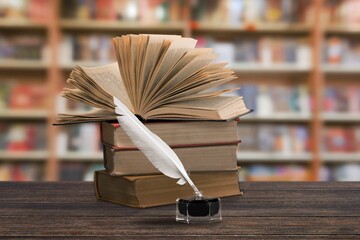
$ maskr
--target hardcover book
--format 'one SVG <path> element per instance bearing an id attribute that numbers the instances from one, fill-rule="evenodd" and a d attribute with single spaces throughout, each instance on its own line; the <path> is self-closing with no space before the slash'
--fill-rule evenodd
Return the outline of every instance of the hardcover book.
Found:
<path id="1" fill-rule="evenodd" d="M 118 99 L 135 114 L 144 120 L 155 119 L 223 120 L 233 119 L 249 112 L 240 96 L 227 97 L 219 95 L 236 89 L 221 89 L 215 88 L 236 78 L 233 71 L 224 67 L 227 63 L 212 63 L 216 56 L 209 48 L 195 48 L 196 40 L 191 38 L 184 38 L 174 35 L 151 35 L 141 34 L 139 35 L 127 35 L 113 39 L 117 58 L 117 62 L 101 67 L 87 68 L 78 66 L 72 71 L 68 80 L 69 88 L 64 89 L 63 96 L 69 99 L 82 102 L 97 108 L 93 111 L 82 114 L 59 114 L 58 119 L 58 124 L 64 124 L 97 121 L 116 120 L 114 97 Z"/>
<path id="2" fill-rule="evenodd" d="M 185 198 L 193 195 L 192 189 L 188 184 L 183 186 L 176 184 L 176 180 L 161 174 L 156 175 L 134 176 L 113 176 L 105 171 L 96 171 L 94 177 L 94 182 L 95 192 L 97 199 L 139 208 L 143 208 L 170 204 L 174 204 L 177 198 Z M 232 171 L 202 172 L 195 172 L 191 173 L 191 177 L 196 185 L 201 189 L 204 195 L 214 197 L 220 197 L 240 195 L 238 176 L 238 170 L 234 170 Z"/>
<path id="3" fill-rule="evenodd" d="M 180 145 L 185 146 L 197 144 L 207 145 L 211 144 L 229 142 L 233 142 L 238 140 L 237 133 L 237 121 L 169 121 L 161 122 L 146 122 L 145 125 L 148 129 L 165 141 L 168 145 L 173 146 Z M 105 144 L 118 147 L 127 148 L 134 148 L 135 146 L 131 140 L 119 124 L 114 122 L 101 122 L 101 141 Z"/>
<path id="4" fill-rule="evenodd" d="M 191 146 L 170 146 L 181 160 L 186 170 L 191 172 L 194 171 L 212 171 L 233 170 L 237 169 L 236 152 L 238 141 L 228 143 L 216 144 L 212 146 L 203 146 L 199 144 Z M 159 170 L 152 165 L 146 158 L 143 153 L 136 148 L 112 148 L 108 146 L 104 146 L 104 163 L 105 167 L 111 174 L 120 175 L 130 175 L 153 174 L 159 173 Z"/>

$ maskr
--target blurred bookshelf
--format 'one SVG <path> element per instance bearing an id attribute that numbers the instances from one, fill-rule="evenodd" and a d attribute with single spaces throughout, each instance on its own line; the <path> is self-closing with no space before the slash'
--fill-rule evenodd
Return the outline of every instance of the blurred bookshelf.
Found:
<path id="1" fill-rule="evenodd" d="M 60 161 L 75 161 L 92 162 L 97 162 L 101 163 L 103 158 L 103 155 L 101 151 L 91 153 L 84 152 L 86 153 L 79 152 L 75 152 L 68 152 L 63 155 L 60 155 L 59 157 Z"/>
<path id="2" fill-rule="evenodd" d="M 46 160 L 48 156 L 47 152 L 45 150 L 41 150 L 39 151 L 22 151 L 24 152 L 18 151 L 0 151 L 0 155 L 2 160 L 21 161 L 46 161 Z"/>
<path id="3" fill-rule="evenodd" d="M 33 120 L 46 120 L 48 116 L 48 112 L 45 110 L 0 110 L 0 119 L 14 119 Z"/>
<path id="4" fill-rule="evenodd" d="M 177 34 L 197 38 L 199 47 L 212 47 L 219 55 L 219 61 L 229 61 L 228 67 L 234 69 L 239 78 L 229 85 L 242 87 L 231 94 L 241 94 L 254 113 L 241 118 L 238 131 L 242 142 L 236 155 L 239 164 L 242 168 L 241 179 L 251 181 L 266 180 L 289 181 L 328 180 L 360 180 L 355 176 L 360 176 L 360 84 L 358 80 L 360 73 L 360 13 L 352 10 L 360 8 L 359 1 L 349 0 L 340 1 L 332 0 L 219 0 L 215 1 L 193 0 L 90 0 L 86 1 L 34 0 L 0 1 L 0 129 L 0 180 L 92 180 L 92 171 L 102 168 L 101 161 L 102 157 L 98 125 L 91 124 L 63 127 L 53 127 L 57 112 L 88 110 L 86 106 L 68 102 L 58 96 L 71 70 L 75 65 L 96 66 L 115 61 L 111 40 L 113 36 L 130 33 Z M 29 139 L 37 139 L 36 147 Z"/>
<path id="5" fill-rule="evenodd" d="M 100 32 L 107 31 L 146 31 L 144 32 L 152 31 L 181 32 L 184 30 L 185 26 L 183 22 L 159 23 L 154 23 L 139 25 L 139 22 L 125 22 L 102 20 L 62 20 L 60 23 L 60 27 L 64 30 L 81 30 L 102 31 Z"/>
<path id="6" fill-rule="evenodd" d="M 246 151 L 244 152 L 242 151 L 237 153 L 237 158 L 240 159 L 245 159 L 243 160 L 239 160 L 239 164 L 241 165 L 243 163 L 262 162 L 260 163 L 268 162 L 275 163 L 273 162 L 288 163 L 289 161 L 298 162 L 310 162 L 311 160 L 311 154 L 309 153 L 294 153 L 288 154 L 273 152 L 266 152 Z"/>

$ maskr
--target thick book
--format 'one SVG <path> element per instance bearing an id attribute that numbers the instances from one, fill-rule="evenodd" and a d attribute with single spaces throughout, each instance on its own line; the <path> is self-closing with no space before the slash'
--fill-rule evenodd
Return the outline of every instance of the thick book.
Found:
<path id="1" fill-rule="evenodd" d="M 229 170 L 233 170 L 237 169 L 236 151 L 239 141 L 229 142 L 210 145 L 204 145 L 198 144 L 182 146 L 170 146 L 178 156 L 187 171 L 191 172 L 194 171 L 206 171 Z M 154 167 L 141 151 L 136 148 L 131 148 L 113 147 L 104 145 L 104 164 L 106 169 L 111 173 L 117 175 L 137 175 L 156 174 L 160 173 L 158 169 Z"/>
<path id="2" fill-rule="evenodd" d="M 171 204 L 175 203 L 177 198 L 185 198 L 194 196 L 193 190 L 188 184 L 184 185 L 180 185 L 176 184 L 176 180 L 161 174 L 157 175 L 133 176 L 114 176 L 105 171 L 96 171 L 94 175 L 94 184 L 96 197 L 97 199 L 138 208 L 143 208 Z M 238 169 L 231 171 L 197 172 L 191 173 L 191 177 L 196 186 L 202 191 L 205 196 L 212 197 L 222 197 L 240 195 L 238 176 Z"/>
<path id="3" fill-rule="evenodd" d="M 229 142 L 233 142 L 238 140 L 237 131 L 237 121 L 163 121 L 159 122 L 148 122 L 144 123 L 147 128 L 158 136 L 168 144 L 172 146 L 177 145 L 191 145 L 200 143 L 209 144 Z M 119 123 L 103 122 L 101 124 L 101 141 L 108 145 L 129 148 L 135 147 L 131 140 L 122 128 Z"/>
<path id="4" fill-rule="evenodd" d="M 124 104 L 135 114 L 143 119 L 161 119 L 222 120 L 233 119 L 249 112 L 245 105 L 242 96 L 220 96 L 223 94 L 237 89 L 228 89 L 219 87 L 236 78 L 234 71 L 225 68 L 226 63 L 214 63 L 216 56 L 210 48 L 195 48 L 196 40 L 191 38 L 184 38 L 174 35 L 150 35 L 144 34 L 136 35 L 132 34 L 114 38 L 113 40 L 117 62 L 105 66 L 89 68 L 77 66 L 71 73 L 67 81 L 69 88 L 64 88 L 63 97 L 90 105 L 96 109 L 88 113 L 76 114 L 59 114 L 57 124 L 65 124 L 96 121 L 116 120 L 114 96 Z"/>

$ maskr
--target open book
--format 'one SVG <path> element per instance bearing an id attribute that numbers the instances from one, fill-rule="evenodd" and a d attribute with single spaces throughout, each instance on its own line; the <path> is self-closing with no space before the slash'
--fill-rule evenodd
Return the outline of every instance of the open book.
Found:
<path id="1" fill-rule="evenodd" d="M 224 67 L 227 63 L 212 63 L 217 56 L 208 48 L 195 48 L 196 40 L 175 35 L 151 35 L 142 34 L 138 35 L 129 35 L 113 38 L 117 58 L 117 62 L 105 66 L 89 68 L 77 66 L 71 73 L 67 82 L 71 88 L 65 88 L 62 95 L 69 99 L 82 102 L 95 107 L 93 111 L 83 114 L 58 114 L 58 124 L 62 124 L 111 120 L 116 120 L 114 97 L 118 98 L 125 105 L 135 114 L 145 120 L 155 119 L 222 120 L 232 119 L 249 112 L 244 103 L 242 97 L 219 96 L 235 89 L 221 89 L 219 86 L 236 78 L 233 71 Z"/>

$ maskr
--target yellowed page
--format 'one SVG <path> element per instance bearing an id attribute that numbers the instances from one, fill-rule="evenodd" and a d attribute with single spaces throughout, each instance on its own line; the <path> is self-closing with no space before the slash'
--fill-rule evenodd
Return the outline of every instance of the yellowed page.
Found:
<path id="1" fill-rule="evenodd" d="M 219 96 L 225 93 L 228 93 L 240 89 L 238 88 L 235 88 L 231 89 L 227 89 L 212 91 L 196 93 L 196 94 L 182 96 L 182 97 L 177 96 L 173 98 L 169 98 L 162 100 L 156 104 L 159 106 L 163 106 L 162 105 L 174 103 L 178 102 L 189 101 L 207 98 L 211 98 Z"/>
<path id="2" fill-rule="evenodd" d="M 190 61 L 191 62 L 199 57 L 200 55 L 204 57 L 211 53 L 211 49 L 189 49 L 179 60 L 161 79 L 160 81 L 156 83 L 149 96 L 147 96 L 146 103 L 147 105 L 151 104 L 151 100 L 160 96 L 167 90 L 173 86 L 177 84 L 177 82 L 184 80 L 191 75 L 195 73 L 190 71 L 197 71 L 199 69 L 187 71 L 189 70 L 187 66 L 191 65 Z M 208 65 L 212 60 L 206 63 L 203 61 L 204 66 Z M 194 67 L 199 67 L 198 65 Z"/>
<path id="3" fill-rule="evenodd" d="M 91 122 L 98 121 L 115 120 L 116 118 L 116 113 L 112 111 L 107 111 L 100 109 L 95 109 L 91 111 L 86 113 L 80 114 L 59 114 L 58 116 L 57 123 L 58 125 L 69 124 L 78 123 Z"/>
<path id="4" fill-rule="evenodd" d="M 183 102 L 175 103 L 168 106 L 179 108 L 190 109 L 198 109 L 215 110 L 219 110 L 231 104 L 235 101 L 237 101 L 243 97 L 237 96 L 221 96 L 219 97 L 215 97 L 215 98 L 196 100 Z"/>
<path id="5" fill-rule="evenodd" d="M 135 79 L 136 83 L 136 93 L 135 97 L 136 101 L 134 104 L 137 105 L 133 107 L 136 109 L 139 109 L 142 96 L 143 81 L 141 74 L 143 73 L 145 66 L 146 56 L 145 56 L 149 41 L 149 36 L 147 35 L 140 35 L 139 38 L 139 45 L 136 68 L 136 75 Z"/>
<path id="6" fill-rule="evenodd" d="M 208 78 L 208 76 L 214 73 L 227 72 L 229 71 L 233 73 L 233 71 L 228 69 L 222 68 L 227 64 L 225 63 L 221 63 L 217 64 L 214 64 L 206 66 L 200 69 L 195 73 L 186 79 L 184 79 L 176 84 L 173 85 L 169 90 L 169 92 L 173 92 L 175 90 L 180 90 L 187 87 L 188 86 L 202 82 Z"/>
<path id="7" fill-rule="evenodd" d="M 156 77 L 155 75 L 156 79 L 161 79 L 161 77 L 165 75 L 180 58 L 190 49 L 196 48 L 195 47 L 197 40 L 190 38 L 179 38 L 181 39 L 176 39 L 172 41 L 170 46 L 167 52 L 162 61 L 158 63 L 159 68 Z"/>
<path id="8" fill-rule="evenodd" d="M 161 49 L 165 39 L 172 40 L 180 38 L 182 36 L 176 35 L 159 35 L 151 34 L 149 35 L 143 35 L 148 37 L 148 44 L 147 44 L 143 62 L 143 66 L 141 70 L 139 82 L 140 82 L 140 86 L 139 88 L 141 91 L 141 95 L 145 94 L 144 93 L 144 88 L 145 90 L 148 82 L 149 82 L 149 78 L 157 63 Z"/>
<path id="9" fill-rule="evenodd" d="M 172 95 L 172 96 L 160 98 L 152 102 L 152 107 L 151 109 L 154 109 L 161 106 L 161 105 L 166 104 L 173 102 L 183 101 L 183 99 L 188 97 L 199 93 L 210 88 L 212 88 L 218 86 L 234 79 L 233 77 L 229 77 L 219 80 L 215 81 L 195 87 L 187 89 L 186 91 L 180 91 L 177 93 Z M 207 93 L 203 95 L 205 99 L 205 97 L 209 97 L 210 92 L 207 92 Z M 199 94 L 197 98 L 198 98 L 202 95 Z M 149 109 L 146 110 L 150 110 L 150 108 Z"/>
<path id="10" fill-rule="evenodd" d="M 99 86 L 111 95 L 117 98 L 123 103 L 131 110 L 133 109 L 131 102 L 128 96 L 123 82 L 119 70 L 118 65 L 115 61 L 114 63 L 99 67 L 91 67 L 93 68 L 85 67 L 82 68 L 88 76 L 92 78 Z"/>
<path id="11" fill-rule="evenodd" d="M 78 89 L 64 89 L 63 92 L 62 96 L 66 98 L 81 102 L 82 102 L 91 106 L 99 108 L 106 109 L 110 111 L 114 109 L 115 106 L 113 102 L 112 103 L 103 99 L 104 98 L 94 97 L 93 95 L 89 95 L 85 92 L 82 91 Z"/>
<path id="12" fill-rule="evenodd" d="M 114 40 L 118 43 L 116 44 L 115 45 L 115 49 L 117 56 L 119 68 L 123 83 L 127 92 L 128 97 L 133 105 L 134 101 L 134 97 L 133 92 L 134 94 L 133 86 L 131 83 L 131 73 L 129 65 L 131 61 L 131 51 L 129 50 L 131 46 L 130 40 L 130 36 L 126 35 L 126 36 L 119 37 Z"/>
<path id="13" fill-rule="evenodd" d="M 168 104 L 148 112 L 145 116 L 145 118 L 150 119 L 197 119 L 218 120 L 222 120 L 231 119 L 241 115 L 249 112 L 244 103 L 242 97 L 228 97 L 220 96 L 214 98 L 180 102 L 172 104 Z"/>
<path id="14" fill-rule="evenodd" d="M 158 56 L 154 65 L 154 67 L 147 78 L 144 90 L 143 91 L 143 96 L 141 106 L 142 111 L 147 105 L 146 100 L 154 85 L 156 84 L 153 75 L 156 74 L 156 70 L 158 67 L 159 62 L 162 61 L 162 60 L 167 52 L 171 44 L 171 41 L 166 39 L 165 39 L 160 47 Z"/>
<path id="15" fill-rule="evenodd" d="M 209 74 L 209 76 L 203 75 L 205 76 L 200 76 L 193 81 L 189 81 L 183 80 L 188 84 L 182 86 L 174 87 L 161 95 L 154 98 L 145 110 L 148 111 L 153 109 L 163 104 L 168 104 L 166 103 L 175 102 L 178 98 L 178 101 L 182 101 L 183 98 L 189 96 L 193 95 L 216 86 L 220 85 L 236 78 L 231 70 L 227 69 L 220 69 L 219 71 L 213 74 Z"/>
<path id="16" fill-rule="evenodd" d="M 182 38 L 171 41 L 171 44 L 163 56 L 159 61 L 156 66 L 151 76 L 150 83 L 151 83 L 145 91 L 144 94 L 147 98 L 143 101 L 146 102 L 149 96 L 151 99 L 152 93 L 156 92 L 156 86 L 160 84 L 161 85 L 160 81 L 165 74 L 170 70 L 188 50 L 194 48 L 196 44 L 197 40 L 190 38 Z"/>
<path id="17" fill-rule="evenodd" d="M 167 92 L 171 87 L 193 75 L 195 73 L 201 68 L 210 64 L 212 60 L 214 60 L 216 56 L 215 54 L 205 54 L 196 57 L 179 71 L 177 74 L 167 81 L 167 83 L 158 90 L 158 95 L 161 95 Z"/>

